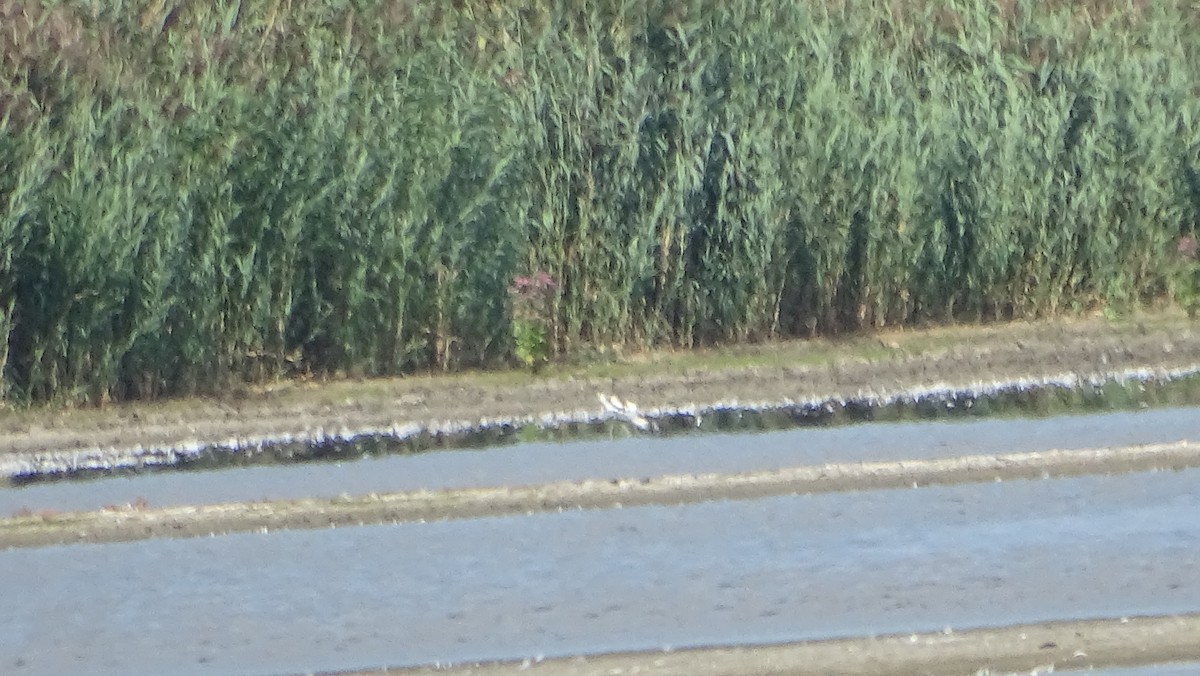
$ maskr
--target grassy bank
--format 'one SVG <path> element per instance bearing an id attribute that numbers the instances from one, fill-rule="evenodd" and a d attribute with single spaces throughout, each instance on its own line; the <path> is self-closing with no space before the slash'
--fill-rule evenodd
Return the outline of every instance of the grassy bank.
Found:
<path id="1" fill-rule="evenodd" d="M 0 0 L 0 366 L 4 397 L 12 401 L 121 399 L 197 392 L 300 370 L 379 374 L 495 363 L 513 352 L 510 283 L 515 276 L 546 270 L 557 283 L 543 318 L 554 350 L 617 343 L 685 346 L 920 322 L 1038 316 L 1098 307 L 1125 307 L 1164 294 L 1174 241 L 1200 222 L 1200 15 L 1188 2 L 1053 2 L 970 0 L 892 3 L 745 1 L 366 3 Z"/>

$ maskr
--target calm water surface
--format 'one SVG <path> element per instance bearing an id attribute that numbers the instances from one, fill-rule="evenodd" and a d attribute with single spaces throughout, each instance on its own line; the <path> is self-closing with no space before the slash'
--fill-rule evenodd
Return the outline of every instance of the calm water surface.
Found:
<path id="1" fill-rule="evenodd" d="M 963 628 L 1049 620 L 1200 611 L 1200 470 L 836 494 L 415 524 L 0 551 L 0 672 L 20 676 L 61 674 L 276 674 L 328 669 L 526 657 Z"/>

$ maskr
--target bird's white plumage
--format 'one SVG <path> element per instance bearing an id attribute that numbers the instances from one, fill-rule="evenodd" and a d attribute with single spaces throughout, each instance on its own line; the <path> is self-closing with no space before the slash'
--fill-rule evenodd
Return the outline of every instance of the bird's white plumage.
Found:
<path id="1" fill-rule="evenodd" d="M 639 412 L 637 405 L 629 401 L 624 401 L 615 395 L 598 393 L 597 396 L 605 410 L 609 415 L 625 421 L 641 431 L 653 431 L 653 424 Z"/>

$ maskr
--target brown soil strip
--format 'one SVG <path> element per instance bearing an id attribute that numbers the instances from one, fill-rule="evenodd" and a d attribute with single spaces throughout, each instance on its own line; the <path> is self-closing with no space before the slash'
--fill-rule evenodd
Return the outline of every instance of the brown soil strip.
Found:
<path id="1" fill-rule="evenodd" d="M 893 676 L 898 674 L 952 676 L 1046 673 L 1118 667 L 1146 666 L 1159 663 L 1200 661 L 1200 615 L 1057 622 L 989 629 L 806 642 L 780 645 L 686 650 L 671 652 L 633 653 L 435 668 L 387 669 L 346 672 L 340 676 L 424 675 L 463 676 L 496 676 L 527 673 L 542 676 L 608 676 L 618 674 L 639 674 L 645 676 L 747 676 L 751 675 L 832 676 Z"/>
<path id="2" fill-rule="evenodd" d="M 553 483 L 535 486 L 482 488 L 369 495 L 345 498 L 221 504 L 152 509 L 132 507 L 94 512 L 24 515 L 0 521 L 0 547 L 25 547 L 77 542 L 119 542 L 161 537 L 191 537 L 234 532 L 259 532 L 281 529 L 303 529 L 482 517 L 584 509 L 600 509 L 647 505 L 668 505 L 727 499 L 750 499 L 779 495 L 907 487 L 1200 467 L 1200 443 L 1183 442 L 1116 448 L 967 456 L 957 458 L 833 464 L 740 474 L 707 474 Z"/>
<path id="3" fill-rule="evenodd" d="M 17 460 L 61 452 L 109 452 L 142 448 L 156 450 L 288 435 L 315 437 L 335 432 L 413 426 L 429 429 L 452 423 L 477 425 L 482 422 L 526 418 L 556 412 L 598 411 L 596 392 L 609 392 L 637 402 L 643 410 L 692 404 L 702 407 L 719 403 L 829 400 L 892 394 L 930 388 L 955 389 L 1073 374 L 1088 377 L 1139 369 L 1162 371 L 1193 368 L 1200 364 L 1200 330 L 1180 313 L 1167 313 L 1115 324 L 1097 318 L 899 331 L 836 341 L 796 341 L 687 352 L 660 352 L 610 357 L 602 362 L 552 366 L 539 376 L 519 372 L 448 375 L 373 380 L 278 383 L 267 387 L 236 389 L 223 399 L 206 398 L 83 409 L 0 410 L 0 456 Z"/>

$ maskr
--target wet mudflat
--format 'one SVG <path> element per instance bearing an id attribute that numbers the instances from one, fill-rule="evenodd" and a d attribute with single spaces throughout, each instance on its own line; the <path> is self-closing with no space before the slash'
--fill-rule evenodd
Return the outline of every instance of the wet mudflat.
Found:
<path id="1" fill-rule="evenodd" d="M 394 666 L 737 643 L 756 643 L 1003 625 L 1047 620 L 1200 612 L 1200 498 L 1194 490 L 1200 470 L 832 494 L 417 524 L 11 550 L 0 553 L 0 592 L 7 610 L 0 618 L 0 671 L 16 674 L 271 674 L 390 665 Z"/>
<path id="2" fill-rule="evenodd" d="M 242 467 L 200 472 L 165 472 L 90 480 L 40 483 L 0 489 L 0 516 L 12 515 L 19 510 L 92 510 L 139 501 L 153 507 L 259 500 L 275 500 L 488 486 L 517 486 L 562 481 L 707 473 L 740 473 L 828 463 L 945 458 L 969 455 L 1136 445 L 1200 439 L 1200 408 L 1170 408 L 1075 415 L 1050 418 L 973 419 L 806 428 L 751 434 L 699 434 L 662 437 L 630 436 L 626 428 L 613 426 L 610 438 L 557 443 L 532 443 L 467 452 L 454 451 L 365 457 L 357 461 Z"/>

